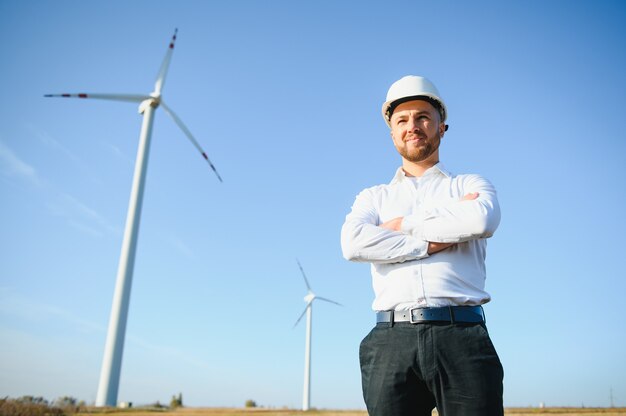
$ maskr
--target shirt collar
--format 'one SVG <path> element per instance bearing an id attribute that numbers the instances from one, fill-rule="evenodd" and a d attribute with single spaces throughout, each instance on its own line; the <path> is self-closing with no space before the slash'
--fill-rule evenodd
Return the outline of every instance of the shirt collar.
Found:
<path id="1" fill-rule="evenodd" d="M 441 174 L 447 177 L 451 177 L 452 175 L 443 165 L 441 162 L 439 162 L 433 166 L 425 171 L 421 177 L 428 177 L 426 176 Z M 399 167 L 390 183 L 390 184 L 394 184 L 410 178 L 411 177 L 407 176 L 402 167 Z"/>

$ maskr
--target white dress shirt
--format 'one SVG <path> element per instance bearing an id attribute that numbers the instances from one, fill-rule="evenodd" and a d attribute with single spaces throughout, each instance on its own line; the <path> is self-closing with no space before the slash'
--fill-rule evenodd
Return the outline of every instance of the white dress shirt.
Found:
<path id="1" fill-rule="evenodd" d="M 344 258 L 353 261 L 371 263 L 372 280 L 375 297 L 372 307 L 375 311 L 394 310 L 404 310 L 416 307 L 463 305 L 480 305 L 490 301 L 490 295 L 484 290 L 486 274 L 485 265 L 486 239 L 493 235 L 500 221 L 500 212 L 495 189 L 489 181 L 479 175 L 471 174 L 454 176 L 439 163 L 429 169 L 420 177 L 406 176 L 401 167 L 389 184 L 376 186 L 363 190 L 357 197 L 342 227 L 341 241 Z M 428 242 L 457 243 L 442 251 L 428 256 Z M 401 231 L 391 231 L 378 225 L 398 217 L 403 217 Z M 466 195 L 477 191 L 480 195 L 474 200 L 461 200 Z"/>

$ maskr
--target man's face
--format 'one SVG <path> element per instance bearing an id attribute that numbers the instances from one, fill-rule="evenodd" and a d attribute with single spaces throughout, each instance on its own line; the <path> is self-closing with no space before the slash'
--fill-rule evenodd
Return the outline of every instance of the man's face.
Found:
<path id="1" fill-rule="evenodd" d="M 438 150 L 441 138 L 445 131 L 445 125 L 441 122 L 439 113 L 435 107 L 427 101 L 419 100 L 415 100 L 400 104 L 395 110 L 391 118 L 391 135 L 395 146 L 397 150 L 404 159 L 411 162 L 420 162 L 428 160 L 434 162 L 438 162 Z"/>

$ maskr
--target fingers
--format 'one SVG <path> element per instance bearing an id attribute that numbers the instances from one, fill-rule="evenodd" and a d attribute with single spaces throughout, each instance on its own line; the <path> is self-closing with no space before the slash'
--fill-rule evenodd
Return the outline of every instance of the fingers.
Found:
<path id="1" fill-rule="evenodd" d="M 478 192 L 472 192 L 474 193 L 469 193 L 464 196 L 461 200 L 463 201 L 470 200 L 474 200 L 478 198 L 479 194 Z"/>
<path id="2" fill-rule="evenodd" d="M 380 227 L 391 230 L 392 231 L 400 231 L 402 223 L 403 217 L 398 217 L 380 224 Z"/>
<path id="3" fill-rule="evenodd" d="M 456 244 L 454 243 L 447 243 L 429 242 L 428 245 L 428 254 L 434 254 L 444 250 Z"/>

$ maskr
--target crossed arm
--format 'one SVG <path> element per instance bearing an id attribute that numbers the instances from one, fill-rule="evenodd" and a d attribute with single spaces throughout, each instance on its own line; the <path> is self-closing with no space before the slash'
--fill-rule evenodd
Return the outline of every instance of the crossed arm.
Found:
<path id="1" fill-rule="evenodd" d="M 451 247 L 458 243 L 447 242 L 449 243 L 429 241 L 428 242 L 427 254 L 430 255 Z M 391 220 L 384 222 L 378 226 L 392 231 L 401 232 L 402 224 L 404 217 L 398 217 Z M 478 192 L 473 192 L 465 195 L 460 201 L 469 201 L 474 200 L 478 198 L 479 194 Z"/>
<path id="2" fill-rule="evenodd" d="M 424 258 L 457 244 L 475 239 L 490 237 L 495 232 L 500 220 L 500 213 L 495 191 L 492 185 L 483 178 L 476 176 L 468 180 L 464 190 L 471 191 L 458 201 L 452 201 L 446 205 L 426 210 L 421 210 L 406 216 L 379 223 L 379 200 L 375 192 L 367 189 L 358 196 L 342 228 L 341 242 L 344 257 L 351 261 L 375 263 L 397 263 Z"/>

